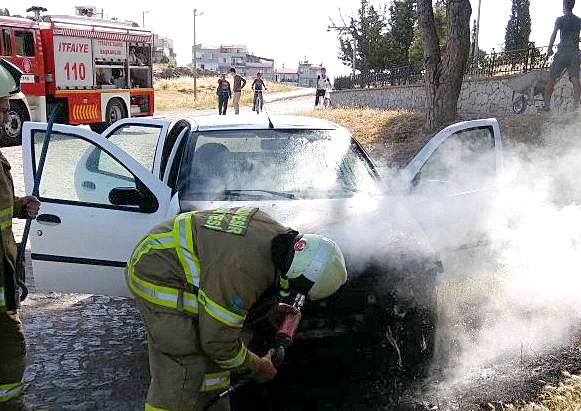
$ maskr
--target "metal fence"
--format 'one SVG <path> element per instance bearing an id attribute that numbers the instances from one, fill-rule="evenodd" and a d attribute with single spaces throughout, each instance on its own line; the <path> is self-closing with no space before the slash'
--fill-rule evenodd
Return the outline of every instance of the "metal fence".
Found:
<path id="1" fill-rule="evenodd" d="M 536 47 L 532 46 L 528 48 L 520 50 L 497 52 L 493 49 L 490 54 L 481 54 L 476 58 L 472 57 L 464 75 L 469 78 L 482 78 L 524 73 L 533 70 L 543 69 L 548 67 L 547 47 Z M 419 84 L 423 82 L 425 71 L 423 67 L 411 64 L 406 66 L 391 68 L 379 73 L 365 73 L 335 78 L 334 87 L 337 90 L 364 88 L 374 88 L 405 85 Z"/>

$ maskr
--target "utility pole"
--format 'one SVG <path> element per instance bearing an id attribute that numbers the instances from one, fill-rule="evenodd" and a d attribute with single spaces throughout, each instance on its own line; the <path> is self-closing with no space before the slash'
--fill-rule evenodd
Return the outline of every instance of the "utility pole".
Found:
<path id="1" fill-rule="evenodd" d="M 194 73 L 194 100 L 198 99 L 197 98 L 197 65 L 196 44 L 196 17 L 203 15 L 203 12 L 198 13 L 198 9 L 194 9 L 193 12 L 194 16 L 193 21 L 194 43 L 193 53 Z"/>
<path id="2" fill-rule="evenodd" d="M 143 11 L 142 14 L 142 28 L 145 28 L 145 14 L 151 12 L 149 11 Z"/>
<path id="3" fill-rule="evenodd" d="M 476 26 L 476 31 L 474 43 L 474 61 L 476 62 L 478 61 L 479 49 L 479 33 L 480 27 L 481 7 L 481 1 L 483 0 L 478 0 L 478 10 Z"/>
<path id="4" fill-rule="evenodd" d="M 327 31 L 335 30 L 340 33 L 347 32 L 351 34 L 353 38 L 352 41 L 352 73 L 354 77 L 356 74 L 356 56 L 357 42 L 355 34 L 355 29 L 351 26 L 336 26 L 333 24 L 329 25 Z"/>

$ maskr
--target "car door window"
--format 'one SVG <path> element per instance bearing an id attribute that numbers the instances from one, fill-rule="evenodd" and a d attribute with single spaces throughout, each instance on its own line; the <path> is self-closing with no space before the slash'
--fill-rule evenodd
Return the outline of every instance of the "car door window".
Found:
<path id="1" fill-rule="evenodd" d="M 492 127 L 479 127 L 460 131 L 448 137 L 427 160 L 417 177 L 415 183 L 422 189 L 432 189 L 443 190 L 451 194 L 465 191 L 485 188 L 496 177 L 496 164 L 494 134 Z"/>
<path id="2" fill-rule="evenodd" d="M 138 209 L 138 206 L 113 206 L 109 200 L 109 194 L 113 188 L 137 188 L 137 179 L 121 164 L 109 154 L 92 143 L 77 136 L 57 133 L 52 133 L 41 178 L 39 193 L 42 201 L 68 202 L 81 203 L 91 206 L 102 207 L 110 207 L 129 210 Z M 34 135 L 34 164 L 38 163 L 45 135 L 45 131 L 36 131 Z"/>
<path id="3" fill-rule="evenodd" d="M 152 170 L 157 146 L 162 130 L 162 126 L 149 125 L 125 124 L 116 129 L 107 136 L 110 141 L 119 147 L 130 155 L 147 169 Z M 98 162 L 101 164 L 102 160 Z"/>
<path id="4" fill-rule="evenodd" d="M 0 31 L 0 32 L 2 36 L 2 55 L 7 56 L 13 55 L 12 54 L 12 50 L 10 38 L 10 31 L 5 29 Z"/>
<path id="5" fill-rule="evenodd" d="M 34 40 L 32 32 L 24 31 L 15 31 L 15 41 L 16 55 L 21 56 L 35 56 Z"/>

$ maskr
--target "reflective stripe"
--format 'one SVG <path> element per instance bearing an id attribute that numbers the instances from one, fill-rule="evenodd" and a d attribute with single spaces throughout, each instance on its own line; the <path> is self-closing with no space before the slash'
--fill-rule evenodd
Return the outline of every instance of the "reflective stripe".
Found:
<path id="1" fill-rule="evenodd" d="M 248 351 L 247 347 L 243 344 L 241 344 L 241 348 L 236 356 L 228 360 L 219 361 L 221 360 L 215 360 L 215 363 L 222 368 L 229 369 L 237 368 L 241 366 L 244 362 Z"/>
<path id="2" fill-rule="evenodd" d="M 0 311 L 4 311 L 6 309 L 5 294 L 5 290 L 3 286 L 0 286 Z"/>
<path id="3" fill-rule="evenodd" d="M 151 283 L 140 278 L 134 273 L 134 268 L 131 266 L 128 270 L 127 281 L 130 288 L 135 294 L 149 302 L 168 308 L 172 308 L 177 309 L 179 290 L 169 287 L 161 286 Z"/>
<path id="4" fill-rule="evenodd" d="M 193 236 L 191 222 L 192 217 L 195 213 L 191 212 L 178 215 L 175 220 L 174 225 L 174 238 L 176 245 L 176 250 L 181 264 L 184 270 L 188 284 L 199 287 L 200 283 L 200 265 L 199 260 L 195 252 L 194 247 Z"/>
<path id="5" fill-rule="evenodd" d="M 130 260 L 130 264 L 134 265 L 138 263 L 142 257 L 146 254 L 152 249 L 165 249 L 172 248 L 176 245 L 173 240 L 173 232 L 168 232 L 166 233 L 150 234 L 143 240 L 138 244 L 133 253 Z"/>
<path id="6" fill-rule="evenodd" d="M 192 314 L 197 314 L 198 312 L 198 303 L 197 296 L 194 294 L 188 292 L 184 292 L 183 301 L 183 305 L 184 311 L 185 311 Z"/>
<path id="7" fill-rule="evenodd" d="M 320 275 L 326 264 L 328 259 L 331 252 L 331 245 L 326 242 L 321 241 L 314 257 L 309 266 L 303 275 L 308 279 L 316 283 L 320 280 Z"/>
<path id="8" fill-rule="evenodd" d="M 147 403 L 145 405 L 145 411 L 169 411 L 169 410 L 162 408 L 156 407 Z"/>
<path id="9" fill-rule="evenodd" d="M 209 373 L 204 375 L 204 380 L 201 387 L 200 391 L 203 392 L 212 391 L 222 389 L 228 387 L 230 384 L 230 374 L 229 370 L 224 372 L 214 373 Z"/>
<path id="10" fill-rule="evenodd" d="M 208 314 L 217 320 L 228 326 L 235 328 L 241 328 L 244 322 L 246 317 L 230 311 L 213 301 L 205 294 L 203 290 L 198 290 L 198 300 Z"/>
<path id="11" fill-rule="evenodd" d="M 0 385 L 0 403 L 5 402 L 13 398 L 20 396 L 22 392 L 23 385 L 23 381 L 20 382 L 2 385 Z"/>
<path id="12" fill-rule="evenodd" d="M 12 221 L 10 218 L 10 220 L 0 223 L 0 229 L 3 230 L 11 227 L 12 225 Z"/>
<path id="13" fill-rule="evenodd" d="M 0 229 L 4 230 L 5 229 L 11 227 L 12 223 L 13 213 L 13 207 L 9 207 L 4 209 L 0 210 Z"/>

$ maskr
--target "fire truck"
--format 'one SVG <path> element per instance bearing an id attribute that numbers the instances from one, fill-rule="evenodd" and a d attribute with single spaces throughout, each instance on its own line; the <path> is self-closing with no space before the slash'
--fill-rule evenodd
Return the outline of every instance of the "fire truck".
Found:
<path id="1" fill-rule="evenodd" d="M 124 117 L 153 115 L 154 106 L 151 48 L 153 34 L 130 23 L 77 16 L 48 16 L 39 21 L 22 18 L 0 16 L 0 56 L 16 65 L 22 70 L 21 87 L 22 93 L 11 98 L 10 103 L 9 121 L 0 132 L 3 143 L 16 144 L 20 142 L 23 122 L 30 120 L 46 122 L 56 103 L 62 106 L 57 122 L 71 125 L 86 124 L 99 133 L 112 123 Z"/>

